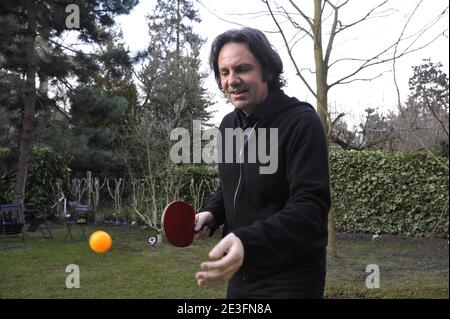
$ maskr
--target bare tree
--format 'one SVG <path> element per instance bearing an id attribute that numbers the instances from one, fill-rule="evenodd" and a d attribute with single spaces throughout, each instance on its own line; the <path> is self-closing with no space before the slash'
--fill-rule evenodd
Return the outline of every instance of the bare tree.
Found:
<path id="1" fill-rule="evenodd" d="M 69 190 L 71 194 L 75 200 L 76 203 L 81 203 L 82 200 L 85 193 L 88 189 L 88 187 L 86 178 L 75 178 L 71 180 L 70 188 Z"/>
<path id="2" fill-rule="evenodd" d="M 164 208 L 169 202 L 179 199 L 180 181 L 175 179 L 173 172 L 169 168 L 171 164 L 170 155 L 170 149 L 173 142 L 170 139 L 171 131 L 180 123 L 180 115 L 183 109 L 187 107 L 185 103 L 181 103 L 173 106 L 173 112 L 167 115 L 166 119 L 162 121 L 155 117 L 154 112 L 148 109 L 144 109 L 139 117 L 132 117 L 127 128 L 126 143 L 134 146 L 129 149 L 129 153 L 125 157 L 129 172 L 132 190 L 132 206 L 134 214 L 148 226 L 156 232 L 158 237 L 158 243 L 163 240 L 161 227 L 159 218 Z"/>
<path id="3" fill-rule="evenodd" d="M 298 76 L 307 88 L 316 99 L 318 112 L 326 129 L 329 140 L 332 141 L 333 131 L 332 121 L 328 108 L 328 95 L 330 90 L 337 85 L 347 84 L 357 81 L 371 81 L 383 74 L 366 77 L 362 75 L 364 70 L 383 64 L 394 61 L 408 54 L 424 48 L 440 37 L 443 33 L 435 34 L 427 43 L 418 44 L 420 39 L 441 19 L 448 13 L 448 6 L 431 21 L 425 21 L 422 28 L 413 34 L 405 35 L 406 26 L 410 23 L 412 16 L 416 14 L 423 1 L 419 1 L 413 11 L 407 18 L 398 38 L 391 43 L 387 43 L 378 50 L 367 57 L 348 57 L 332 60 L 332 50 L 337 36 L 352 28 L 358 27 L 371 18 L 388 14 L 390 10 L 387 6 L 389 0 L 382 1 L 370 8 L 358 18 L 349 22 L 342 21 L 339 14 L 342 8 L 348 5 L 350 1 L 313 0 L 313 12 L 311 18 L 305 9 L 296 4 L 293 0 L 288 0 L 291 6 L 288 10 L 275 1 L 261 0 L 266 6 L 284 42 L 287 51 Z M 307 80 L 304 74 L 306 69 L 300 67 L 300 63 L 293 53 L 293 48 L 303 37 L 313 42 L 315 69 L 314 73 L 315 77 L 315 84 Z M 334 230 L 333 208 L 329 215 L 329 239 L 328 252 L 329 256 L 336 256 L 336 248 Z M 329 83 L 329 75 L 333 67 L 340 63 L 350 63 L 354 64 L 345 74 L 341 75 Z M 287 27 L 281 26 L 280 19 L 285 19 L 297 31 L 292 39 L 287 38 Z M 330 26 L 326 32 L 328 37 L 326 42 L 323 35 L 327 26 Z M 399 51 L 399 43 L 407 44 Z M 324 23 L 331 17 L 331 23 Z"/>
<path id="4" fill-rule="evenodd" d="M 115 184 L 114 183 L 114 187 L 113 191 L 112 188 L 109 183 L 109 179 L 106 179 L 106 184 L 110 197 L 114 200 L 115 206 L 115 212 L 117 216 L 121 216 L 120 215 L 122 211 L 122 194 L 124 189 L 125 181 L 123 178 L 119 178 L 114 180 Z"/>
<path id="5" fill-rule="evenodd" d="M 360 16 L 350 21 L 344 21 L 341 16 L 342 9 L 358 3 L 347 0 L 339 1 L 323 0 L 301 1 L 286 0 L 281 4 L 282 0 L 260 0 L 266 6 L 267 11 L 228 14 L 234 17 L 225 19 L 203 6 L 220 19 L 237 25 L 242 26 L 242 17 L 247 16 L 253 19 L 269 14 L 276 27 L 276 31 L 265 30 L 269 33 L 278 33 L 283 40 L 285 48 L 297 75 L 310 93 L 315 97 L 318 112 L 326 130 L 330 143 L 333 139 L 344 146 L 345 140 L 340 139 L 339 134 L 333 134 L 333 124 L 342 122 L 342 115 L 333 120 L 330 114 L 328 106 L 328 98 L 330 90 L 339 85 L 348 84 L 358 81 L 371 81 L 383 75 L 387 70 L 373 74 L 375 67 L 383 65 L 395 68 L 395 61 L 413 52 L 423 49 L 445 34 L 447 30 L 434 33 L 433 27 L 448 14 L 448 6 L 436 14 L 434 18 L 428 21 L 420 17 L 421 27 L 410 34 L 408 27 L 414 18 L 419 18 L 420 9 L 425 8 L 422 4 L 424 0 L 417 1 L 412 11 L 404 17 L 403 24 L 398 30 L 392 30 L 392 34 L 399 33 L 393 40 L 387 40 L 376 49 L 362 50 L 363 54 L 369 52 L 368 56 L 349 56 L 339 57 L 333 50 L 337 39 L 350 31 L 360 28 L 364 33 L 364 25 L 373 18 L 381 18 L 386 17 L 395 12 L 390 0 L 382 0 L 375 4 L 368 5 Z M 299 43 L 303 44 L 307 41 L 312 44 L 315 70 L 304 64 L 304 59 L 296 55 L 294 49 Z M 334 230 L 333 208 L 329 215 L 329 239 L 328 252 L 329 256 L 336 256 L 336 250 Z M 338 64 L 345 67 L 336 72 Z M 231 21 L 238 16 L 239 22 Z M 314 79 L 307 77 L 312 74 Z M 424 40 L 426 34 L 429 40 Z"/>
<path id="6" fill-rule="evenodd" d="M 432 150 L 440 149 L 444 145 L 449 145 L 449 83 L 448 76 L 441 70 L 442 64 L 440 63 L 435 64 L 428 59 L 425 59 L 423 64 L 413 67 L 414 75 L 409 79 L 410 93 L 405 104 L 398 105 L 398 113 L 392 117 L 393 125 L 396 131 L 397 148 L 402 151 L 414 151 L 418 149 L 425 149 L 439 162 L 448 169 L 447 164 L 435 156 Z"/>
<path id="7" fill-rule="evenodd" d="M 98 177 L 94 177 L 93 181 L 92 179 L 92 184 L 90 188 L 92 193 L 91 194 L 91 195 L 93 199 L 93 209 L 95 213 L 95 223 L 98 224 L 102 223 L 104 218 L 103 213 L 98 209 L 99 207 L 100 195 L 100 191 L 105 185 L 107 181 L 105 178 L 102 184 L 100 184 L 100 181 Z"/>
<path id="8" fill-rule="evenodd" d="M 338 145 L 345 150 L 356 150 L 360 151 L 365 150 L 388 150 L 394 138 L 394 128 L 392 124 L 390 115 L 385 116 L 372 108 L 365 109 L 366 114 L 360 124 L 355 129 L 348 128 L 347 123 L 341 120 L 345 114 L 343 113 L 339 114 L 332 122 L 333 129 L 331 138 L 331 142 Z"/>

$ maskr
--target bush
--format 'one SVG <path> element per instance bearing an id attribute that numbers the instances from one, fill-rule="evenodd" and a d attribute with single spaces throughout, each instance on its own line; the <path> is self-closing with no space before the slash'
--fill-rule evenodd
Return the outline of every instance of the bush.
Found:
<path id="1" fill-rule="evenodd" d="M 343 232 L 381 233 L 419 236 L 431 235 L 448 236 L 448 201 L 449 191 L 448 168 L 448 160 L 443 158 L 441 162 L 446 163 L 446 167 L 424 152 L 406 154 L 388 155 L 378 152 L 367 152 L 342 151 L 330 154 L 332 195 L 334 208 L 336 231 Z"/>
<path id="2" fill-rule="evenodd" d="M 173 174 L 176 180 L 179 180 L 181 185 L 180 193 L 180 197 L 185 200 L 189 202 L 194 200 L 191 186 L 195 186 L 197 189 L 201 186 L 201 192 L 204 192 L 204 202 L 210 199 L 215 191 L 215 185 L 214 181 L 218 178 L 218 173 L 217 169 L 211 166 L 205 165 L 185 165 L 175 166 L 172 171 Z"/>
<path id="3" fill-rule="evenodd" d="M 448 236 L 448 204 L 447 200 L 449 193 L 448 160 L 443 158 L 440 164 L 426 152 L 389 155 L 380 152 L 366 151 L 362 152 L 348 151 L 342 151 L 330 154 L 330 161 L 332 196 L 334 208 L 336 228 L 338 232 L 388 234 L 399 234 L 413 236 L 425 236 L 433 234 L 437 236 Z M 211 198 L 215 190 L 213 181 L 217 179 L 218 175 L 217 169 L 211 166 L 203 165 L 180 165 L 170 168 L 173 176 L 181 184 L 180 197 L 188 202 L 193 204 L 193 200 L 189 186 L 192 180 L 196 186 L 203 180 L 206 185 L 202 185 L 204 192 L 203 205 Z"/>
<path id="4" fill-rule="evenodd" d="M 11 202 L 13 198 L 14 190 L 14 181 L 15 183 L 14 176 L 14 168 L 12 164 L 13 160 L 11 159 L 11 155 L 9 149 L 0 147 L 0 203 L 4 203 Z"/>
<path id="5" fill-rule="evenodd" d="M 25 197 L 25 204 L 29 204 L 41 208 L 45 208 L 54 202 L 54 198 L 53 191 L 51 187 L 51 182 L 55 182 L 57 178 L 68 182 L 70 171 L 67 165 L 68 161 L 58 154 L 57 154 L 50 148 L 33 148 L 27 173 L 27 177 Z M 12 202 L 14 197 L 15 179 L 16 171 L 6 168 L 9 166 L 4 163 L 7 159 L 9 151 L 0 150 L 0 181 L 1 185 L 0 192 L 0 198 L 1 202 Z"/>

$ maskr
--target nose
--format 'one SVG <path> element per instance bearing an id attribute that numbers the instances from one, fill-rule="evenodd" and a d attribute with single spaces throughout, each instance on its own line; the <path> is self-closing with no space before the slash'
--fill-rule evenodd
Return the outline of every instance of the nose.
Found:
<path id="1" fill-rule="evenodd" d="M 228 85 L 232 87 L 235 87 L 241 85 L 242 82 L 240 78 L 237 73 L 233 72 L 230 72 L 228 79 Z"/>

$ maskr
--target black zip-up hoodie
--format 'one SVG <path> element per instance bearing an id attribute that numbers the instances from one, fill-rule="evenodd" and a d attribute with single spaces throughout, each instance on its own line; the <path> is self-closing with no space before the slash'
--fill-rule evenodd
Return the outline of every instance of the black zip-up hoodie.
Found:
<path id="1" fill-rule="evenodd" d="M 328 153 L 325 131 L 319 117 L 311 105 L 289 97 L 281 91 L 272 93 L 256 108 L 249 121 L 253 131 L 244 147 L 244 160 L 233 163 L 218 163 L 220 184 L 213 198 L 201 211 L 211 211 L 214 217 L 215 225 L 214 229 L 225 222 L 223 237 L 231 231 L 242 241 L 244 248 L 244 262 L 239 272 L 248 280 L 274 274 L 297 274 L 301 277 L 304 267 L 315 268 L 310 270 L 325 273 L 325 251 L 327 243 L 327 216 L 331 203 L 330 195 Z M 274 137 L 268 153 L 277 151 L 278 161 L 277 170 L 272 174 L 261 174 L 260 168 L 269 165 L 261 163 L 257 156 L 255 164 L 247 158 L 250 144 L 258 145 L 257 139 L 265 137 L 269 146 L 271 128 L 278 129 L 278 150 L 273 147 Z M 226 136 L 225 128 L 238 128 L 243 126 L 238 109 L 224 116 L 219 129 L 222 137 Z M 219 159 L 226 156 L 225 142 L 218 143 Z M 233 147 L 233 159 L 240 152 Z M 260 133 L 259 128 L 266 128 L 266 134 Z"/>

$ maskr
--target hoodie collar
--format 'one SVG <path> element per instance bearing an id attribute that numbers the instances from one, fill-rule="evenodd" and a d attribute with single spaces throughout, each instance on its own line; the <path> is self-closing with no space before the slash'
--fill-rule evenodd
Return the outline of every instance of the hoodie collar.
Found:
<path id="1" fill-rule="evenodd" d="M 281 90 L 274 92 L 270 92 L 264 100 L 256 107 L 254 112 L 248 116 L 241 110 L 236 108 L 235 110 L 237 118 L 241 125 L 244 129 L 250 126 L 253 126 L 256 122 L 260 122 L 265 119 L 285 109 L 290 107 L 294 104 L 298 102 L 297 99 L 289 97 Z"/>

